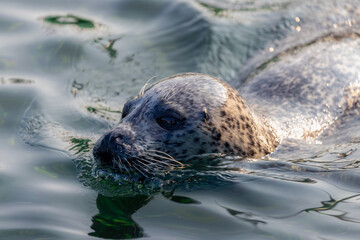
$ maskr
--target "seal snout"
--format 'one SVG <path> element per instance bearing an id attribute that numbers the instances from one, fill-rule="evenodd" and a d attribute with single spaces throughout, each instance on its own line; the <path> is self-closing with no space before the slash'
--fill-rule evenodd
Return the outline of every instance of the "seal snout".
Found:
<path id="1" fill-rule="evenodd" d="M 112 162 L 112 154 L 109 148 L 109 142 L 110 134 L 108 133 L 104 135 L 95 143 L 95 145 L 93 149 L 93 155 L 96 161 L 98 161 L 107 165 L 110 165 Z"/>
<path id="2" fill-rule="evenodd" d="M 104 135 L 97 141 L 93 149 L 93 155 L 95 159 L 101 163 L 106 165 L 113 166 L 114 164 L 118 164 L 118 160 L 124 157 L 127 158 L 129 157 L 131 152 L 132 152 L 132 148 L 130 144 L 131 137 L 119 128 L 115 128 Z"/>

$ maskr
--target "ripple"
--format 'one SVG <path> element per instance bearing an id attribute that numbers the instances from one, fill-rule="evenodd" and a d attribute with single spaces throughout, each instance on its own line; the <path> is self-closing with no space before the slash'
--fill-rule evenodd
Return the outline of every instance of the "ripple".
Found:
<path id="1" fill-rule="evenodd" d="M 56 2 L 18 0 L 2 2 L 0 16 L 1 47 L 0 66 L 2 72 L 0 94 L 1 190 L 0 195 L 2 214 L 0 238 L 23 239 L 47 238 L 68 239 L 146 237 L 150 239 L 166 239 L 170 236 L 181 239 L 231 239 L 235 238 L 254 239 L 311 239 L 315 237 L 349 239 L 359 235 L 358 197 L 359 187 L 359 117 L 351 112 L 334 128 L 335 132 L 320 136 L 319 142 L 284 141 L 276 152 L 263 159 L 246 159 L 225 155 L 200 156 L 181 170 L 175 169 L 157 173 L 145 183 L 136 178 L 95 168 L 91 154 L 92 145 L 96 138 L 119 120 L 121 107 L 128 97 L 135 95 L 146 81 L 156 75 L 157 79 L 182 71 L 197 71 L 214 74 L 230 81 L 244 64 L 253 70 L 289 49 L 304 44 L 330 30 L 353 30 L 359 27 L 353 20 L 358 20 L 357 1 L 315 1 L 309 2 L 276 0 L 246 1 L 215 1 L 211 0 L 193 1 L 102 0 L 81 0 L 76 4 L 70 1 Z M 28 144 L 24 144 L 19 137 L 19 127 L 21 136 Z M 275 61 L 268 65 L 280 63 Z"/>

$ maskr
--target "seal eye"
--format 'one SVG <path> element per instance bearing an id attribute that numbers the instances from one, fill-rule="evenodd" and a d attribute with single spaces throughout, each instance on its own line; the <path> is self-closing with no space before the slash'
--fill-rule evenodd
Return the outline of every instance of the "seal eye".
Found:
<path id="1" fill-rule="evenodd" d="M 168 116 L 163 116 L 158 118 L 157 117 L 156 121 L 163 129 L 168 130 L 175 130 L 182 126 L 183 120 L 175 118 L 176 117 Z"/>

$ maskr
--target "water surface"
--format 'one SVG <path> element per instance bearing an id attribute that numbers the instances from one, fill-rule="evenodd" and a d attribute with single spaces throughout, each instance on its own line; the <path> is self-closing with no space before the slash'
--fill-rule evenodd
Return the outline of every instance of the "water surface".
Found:
<path id="1" fill-rule="evenodd" d="M 334 131 L 314 141 L 287 139 L 273 154 L 263 159 L 242 159 L 226 156 L 209 156 L 210 166 L 182 170 L 162 175 L 156 183 L 127 185 L 126 181 L 95 171 L 92 164 L 91 149 L 94 140 L 120 120 L 123 103 L 130 97 L 136 95 L 145 82 L 152 77 L 159 79 L 180 72 L 199 72 L 215 75 L 239 87 L 252 71 L 260 71 L 279 54 L 297 46 L 303 47 L 330 32 L 340 34 L 359 33 L 360 14 L 359 1 L 298 1 L 294 0 L 226 1 L 107 0 L 51 1 L 7 1 L 0 2 L 0 149 L 1 154 L 0 165 L 0 239 L 94 239 L 98 238 L 125 239 L 140 238 L 157 239 L 357 239 L 360 233 L 360 169 L 360 131 L 359 116 L 354 114 L 339 123 Z"/>

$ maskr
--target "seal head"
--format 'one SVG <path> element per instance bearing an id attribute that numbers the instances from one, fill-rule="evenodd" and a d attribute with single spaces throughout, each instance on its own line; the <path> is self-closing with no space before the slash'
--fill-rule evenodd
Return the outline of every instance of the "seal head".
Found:
<path id="1" fill-rule="evenodd" d="M 180 164 L 189 156 L 207 153 L 222 153 L 247 157 L 261 157 L 273 151 L 278 144 L 276 136 L 263 118 L 255 114 L 233 88 L 221 80 L 209 75 L 190 73 L 175 75 L 159 81 L 134 98 L 126 103 L 123 109 L 122 118 L 118 125 L 101 137 L 94 146 L 93 153 L 94 157 L 102 163 L 120 169 L 127 168 L 147 170 L 150 166 L 160 166 Z"/>

